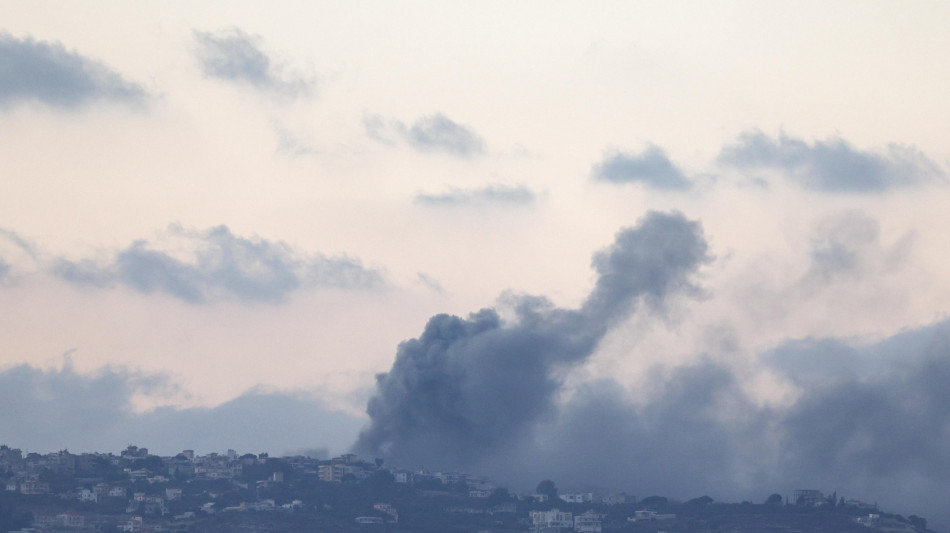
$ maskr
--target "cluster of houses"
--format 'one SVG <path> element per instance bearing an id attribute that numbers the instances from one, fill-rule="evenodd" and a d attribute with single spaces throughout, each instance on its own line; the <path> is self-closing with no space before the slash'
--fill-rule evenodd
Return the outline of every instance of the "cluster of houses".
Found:
<path id="1" fill-rule="evenodd" d="M 822 491 L 814 489 L 802 489 L 794 491 L 794 504 L 813 507 L 834 506 L 838 506 L 866 510 L 876 511 L 878 507 L 876 503 L 872 504 L 855 499 L 838 498 L 836 493 L 826 496 Z"/>
<path id="2" fill-rule="evenodd" d="M 145 448 L 130 446 L 118 455 L 98 453 L 72 454 L 65 450 L 43 455 L 0 446 L 0 485 L 7 491 L 26 496 L 54 495 L 58 501 L 75 500 L 86 506 L 31 506 L 35 530 L 97 530 L 108 524 L 121 531 L 136 532 L 185 530 L 196 518 L 217 513 L 268 512 L 295 512 L 309 508 L 301 499 L 278 503 L 264 490 L 284 483 L 284 471 L 314 477 L 326 483 L 358 483 L 386 471 L 394 483 L 413 485 L 423 497 L 450 494 L 456 496 L 443 512 L 515 517 L 520 507 L 523 511 L 514 519 L 532 533 L 601 533 L 605 517 L 593 509 L 636 503 L 635 497 L 620 493 L 599 496 L 589 492 L 558 494 L 554 503 L 550 494 L 514 494 L 515 498 L 495 498 L 497 487 L 486 479 L 461 473 L 383 468 L 380 460 L 368 462 L 351 453 L 325 460 L 302 456 L 284 457 L 262 469 L 271 460 L 267 454 L 238 454 L 232 449 L 223 454 L 197 455 L 190 449 L 171 457 L 156 457 Z M 357 524 L 368 526 L 399 523 L 399 512 L 391 502 L 376 502 L 370 513 L 351 517 Z M 826 497 L 818 490 L 802 490 L 795 493 L 798 505 L 826 506 L 836 495 Z M 631 522 L 672 520 L 677 516 L 640 508 L 626 519 Z M 539 503 L 576 509 L 592 506 L 582 514 L 553 509 L 527 511 L 515 501 Z M 237 502 L 223 495 L 237 491 L 258 499 Z M 250 467 L 266 473 L 266 478 L 245 475 Z M 877 509 L 861 502 L 848 500 L 848 505 Z M 99 512 L 105 505 L 113 515 Z M 196 495 L 195 487 L 209 487 Z M 97 509 L 89 512 L 78 512 L 74 509 Z M 547 506 L 527 505 L 534 509 Z M 28 501 L 51 501 L 40 498 Z"/>
<path id="3" fill-rule="evenodd" d="M 580 514 L 573 514 L 556 509 L 529 512 L 530 532 L 535 533 L 562 533 L 568 531 L 573 531 L 577 533 L 601 533 L 605 515 L 592 509 Z M 628 522 L 649 521 L 647 522 L 672 520 L 677 516 L 671 513 L 661 513 L 651 510 L 636 510 L 633 517 L 628 517 Z"/>
<path id="4" fill-rule="evenodd" d="M 300 499 L 278 506 L 272 498 L 243 503 L 236 506 L 219 506 L 216 501 L 228 490 L 206 490 L 203 495 L 211 501 L 174 516 L 168 516 L 175 502 L 180 502 L 185 494 L 182 487 L 190 482 L 221 480 L 230 488 L 247 489 L 249 484 L 238 480 L 245 467 L 266 463 L 268 454 L 239 456 L 233 449 L 221 454 L 196 455 L 192 450 L 185 450 L 173 457 L 159 457 L 149 454 L 149 449 L 130 446 L 118 455 L 107 453 L 72 454 L 65 450 L 48 454 L 24 453 L 18 449 L 0 445 L 0 484 L 7 493 L 42 497 L 28 507 L 33 517 L 32 530 L 97 530 L 108 524 L 129 532 L 175 530 L 169 523 L 183 525 L 196 516 L 221 512 L 266 511 L 276 510 L 295 511 L 304 507 Z M 287 462 L 316 473 L 321 461 L 301 456 Z M 283 472 L 273 472 L 268 479 L 256 481 L 256 488 L 265 488 L 283 481 Z M 96 511 L 82 512 L 62 509 L 72 499 Z M 119 515 L 103 515 L 98 503 L 125 512 Z M 57 478 L 74 480 L 73 486 L 49 481 Z"/>
<path id="5" fill-rule="evenodd" d="M 274 471 L 265 479 L 249 482 L 242 475 L 248 467 L 264 464 L 270 459 L 267 455 L 239 454 L 232 449 L 223 454 L 197 455 L 190 449 L 171 457 L 156 457 L 146 448 L 130 446 L 117 455 L 110 453 L 72 454 L 65 450 L 48 454 L 24 453 L 18 449 L 0 446 L 0 484 L 6 491 L 28 496 L 52 495 L 61 501 L 75 500 L 88 506 L 79 509 L 97 509 L 100 503 L 126 512 L 112 518 L 111 524 L 121 531 L 138 532 L 154 530 L 156 522 L 163 524 L 157 530 L 169 530 L 169 524 L 185 524 L 199 516 L 216 513 L 285 511 L 292 512 L 306 507 L 300 500 L 279 504 L 272 498 L 243 501 L 236 505 L 218 505 L 219 498 L 226 490 L 208 490 L 201 505 L 183 512 L 174 502 L 180 502 L 185 494 L 182 487 L 193 481 L 213 481 L 240 489 L 264 489 L 284 482 L 282 471 Z M 512 501 L 486 503 L 498 488 L 488 480 L 462 473 L 382 468 L 381 461 L 368 462 L 351 453 L 325 460 L 301 456 L 279 458 L 297 473 L 313 476 L 328 483 L 360 482 L 385 469 L 395 483 L 432 487 L 451 487 L 454 494 L 466 495 L 471 504 L 454 505 L 444 509 L 447 513 L 514 514 L 519 507 Z M 33 528 L 40 530 L 92 530 L 104 526 L 102 513 L 62 510 L 62 506 L 32 508 Z M 574 516 L 554 510 L 534 513 L 523 520 L 531 530 L 548 532 L 565 528 L 584 533 L 600 533 L 602 517 L 592 511 Z M 622 493 L 599 498 L 590 492 L 559 495 L 560 502 L 576 504 L 613 504 L 632 503 L 635 499 Z M 379 502 L 373 506 L 373 514 L 353 518 L 359 524 L 399 523 L 399 513 L 391 503 Z M 549 496 L 538 494 L 518 495 L 524 500 L 544 502 Z M 49 480 L 63 474 L 75 484 L 67 486 Z M 437 489 L 421 493 L 439 493 Z"/>
<path id="6" fill-rule="evenodd" d="M 556 533 L 567 530 L 573 530 L 579 533 L 601 533 L 603 516 L 591 510 L 584 513 L 572 516 L 572 512 L 565 512 L 555 508 L 547 511 L 531 511 L 529 514 L 531 530 L 536 533 Z"/>

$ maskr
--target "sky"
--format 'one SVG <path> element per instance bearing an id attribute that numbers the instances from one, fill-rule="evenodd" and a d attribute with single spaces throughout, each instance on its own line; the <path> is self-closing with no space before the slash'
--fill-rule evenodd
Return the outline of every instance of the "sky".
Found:
<path id="1" fill-rule="evenodd" d="M 941 492 L 950 480 L 950 324 L 948 320 L 950 227 L 950 68 L 950 5 L 943 2 L 302 2 L 0 2 L 0 442 L 32 451 L 117 451 L 133 443 L 163 454 L 219 451 L 332 454 L 353 450 L 401 465 L 482 473 L 521 489 L 550 477 L 564 490 L 601 489 L 736 501 L 812 487 L 903 509 L 950 527 Z"/>

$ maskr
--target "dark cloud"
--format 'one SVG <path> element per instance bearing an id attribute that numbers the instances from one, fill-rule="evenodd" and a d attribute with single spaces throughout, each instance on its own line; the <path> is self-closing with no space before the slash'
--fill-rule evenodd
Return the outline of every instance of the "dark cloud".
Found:
<path id="1" fill-rule="evenodd" d="M 706 493 L 721 501 L 762 500 L 773 491 L 789 495 L 798 488 L 815 488 L 882 505 L 885 510 L 925 516 L 942 529 L 950 525 L 943 489 L 950 480 L 950 369 L 950 322 L 941 322 L 921 329 L 905 332 L 871 345 L 857 346 L 835 339 L 806 339 L 790 341 L 760 356 L 759 361 L 798 391 L 797 399 L 782 405 L 761 405 L 744 391 L 737 373 L 727 365 L 704 359 L 686 366 L 655 368 L 647 377 L 642 401 L 630 401 L 623 386 L 609 380 L 586 384 L 552 415 L 543 419 L 509 448 L 482 458 L 481 471 L 516 487 L 529 488 L 540 479 L 553 478 L 560 487 L 622 489 L 635 494 L 656 493 L 683 499 Z"/>
<path id="2" fill-rule="evenodd" d="M 860 348 L 855 352 L 825 350 L 821 343 L 803 347 L 796 355 L 824 360 L 818 368 L 848 367 L 849 371 L 834 375 L 827 371 L 804 387 L 801 399 L 784 412 L 780 429 L 780 469 L 789 479 L 845 488 L 875 498 L 887 499 L 917 514 L 925 514 L 942 522 L 943 527 L 950 526 L 950 516 L 939 494 L 950 480 L 950 396 L 946 386 L 950 379 L 950 324 L 943 322 L 923 329 L 904 333 L 872 346 Z"/>
<path id="3" fill-rule="evenodd" d="M 733 491 L 737 485 L 744 484 L 746 472 L 756 466 L 747 464 L 764 437 L 753 430 L 767 427 L 764 418 L 743 395 L 734 375 L 726 368 L 707 360 L 693 365 L 653 372 L 649 400 L 641 404 L 628 401 L 622 387 L 611 381 L 594 382 L 582 387 L 557 414 L 536 427 L 530 439 L 523 441 L 501 463 L 495 460 L 485 461 L 492 475 L 515 484 L 534 479 L 553 478 L 564 488 L 622 490 L 642 495 L 647 492 L 681 499 L 709 493 L 718 498 L 747 496 Z"/>
<path id="4" fill-rule="evenodd" d="M 340 452 L 358 431 L 360 419 L 330 408 L 306 394 L 252 391 L 214 408 L 180 408 L 164 407 L 141 413 L 134 412 L 132 400 L 135 395 L 157 396 L 174 389 L 168 377 L 162 374 L 144 374 L 119 368 L 106 368 L 92 374 L 79 374 L 68 363 L 60 370 L 42 370 L 26 365 L 15 366 L 0 372 L 0 435 L 6 444 L 34 451 L 53 451 L 67 448 L 73 451 L 118 451 L 133 443 L 148 447 L 153 453 L 173 454 L 183 449 L 222 452 L 229 448 L 255 453 L 266 451 L 277 454 L 303 446 L 328 447 Z"/>
<path id="5" fill-rule="evenodd" d="M 483 139 L 466 126 L 456 123 L 440 112 L 417 119 L 410 127 L 398 120 L 386 120 L 377 115 L 364 116 L 364 128 L 370 138 L 387 145 L 394 145 L 398 142 L 404 142 L 421 152 L 440 152 L 461 157 L 471 157 L 483 154 L 486 150 Z"/>
<path id="6" fill-rule="evenodd" d="M 249 34 L 237 28 L 232 28 L 216 33 L 194 31 L 195 53 L 202 71 L 205 76 L 232 82 L 246 84 L 261 90 L 272 91 L 290 96 L 295 96 L 307 93 L 312 89 L 312 83 L 288 72 L 261 48 L 261 40 L 259 36 Z"/>
<path id="7" fill-rule="evenodd" d="M 688 279 L 706 259 L 707 248 L 700 226 L 678 214 L 650 213 L 634 228 L 619 232 L 613 245 L 594 256 L 594 266 L 599 276 L 596 287 L 579 310 L 558 309 L 542 297 L 511 297 L 515 319 L 505 322 L 494 309 L 484 309 L 465 318 L 447 315 L 432 316 L 420 337 L 400 344 L 393 367 L 388 373 L 377 375 L 377 394 L 367 403 L 371 424 L 362 432 L 356 446 L 360 452 L 385 456 L 404 464 L 423 464 L 445 468 L 473 466 L 507 448 L 530 431 L 535 423 L 554 409 L 554 399 L 561 386 L 558 372 L 589 357 L 611 323 L 629 315 L 643 298 L 658 305 L 670 294 L 691 286 Z"/>
<path id="8" fill-rule="evenodd" d="M 668 157 L 664 150 L 656 146 L 650 145 L 641 154 L 634 153 L 612 152 L 605 154 L 603 161 L 594 167 L 592 171 L 592 179 L 620 184 L 627 183 L 642 183 L 652 188 L 670 190 L 685 190 L 691 188 L 691 183 L 680 169 L 676 167 Z"/>
<path id="9" fill-rule="evenodd" d="M 386 285 L 381 271 L 366 268 L 357 260 L 346 257 L 328 257 L 321 254 L 305 256 L 284 243 L 236 236 L 224 225 L 202 232 L 191 232 L 172 227 L 172 233 L 185 238 L 195 248 L 192 260 L 184 260 L 151 248 L 147 241 L 138 241 L 115 255 L 108 265 L 85 259 L 77 262 L 60 259 L 53 265 L 53 273 L 66 281 L 105 287 L 122 284 L 144 293 L 162 292 L 195 304 L 224 296 L 244 301 L 280 302 L 296 290 L 305 288 L 377 289 Z"/>
<path id="10" fill-rule="evenodd" d="M 102 100 L 138 104 L 144 101 L 146 93 L 142 87 L 126 80 L 118 73 L 96 60 L 65 49 L 62 44 L 36 41 L 31 38 L 19 39 L 5 33 L 0 33 L 0 108 L 26 102 L 39 102 L 52 107 L 74 109 L 89 103 Z"/>
<path id="11" fill-rule="evenodd" d="M 661 307 L 670 293 L 699 294 L 699 288 L 691 282 L 691 274 L 703 263 L 709 260 L 706 243 L 699 223 L 687 220 L 680 214 L 663 214 L 654 212 L 641 220 L 636 228 L 618 232 L 612 245 L 594 255 L 592 264 L 598 276 L 595 286 L 581 308 L 581 312 L 595 321 L 606 324 L 616 319 L 625 317 L 637 299 L 641 299 L 655 307 Z"/>
<path id="12" fill-rule="evenodd" d="M 657 366 L 648 373 L 636 395 L 612 379 L 583 384 L 567 392 L 564 380 L 589 357 L 608 330 L 643 304 L 661 310 L 672 294 L 697 294 L 691 279 L 708 254 L 699 226 L 678 215 L 651 214 L 634 228 L 620 232 L 613 245 L 595 255 L 596 285 L 579 309 L 560 309 L 541 297 L 509 296 L 513 319 L 505 320 L 492 308 L 463 317 L 444 315 L 432 317 L 419 337 L 401 343 L 391 370 L 377 376 L 377 390 L 366 408 L 371 420 L 353 447 L 359 453 L 382 456 L 404 466 L 471 471 L 490 476 L 514 488 L 529 491 L 540 479 L 552 478 L 565 490 L 623 490 L 636 494 L 658 493 L 682 499 L 708 494 L 721 501 L 762 500 L 773 492 L 791 495 L 796 488 L 815 488 L 880 504 L 887 510 L 924 515 L 937 525 L 950 526 L 944 490 L 950 479 L 950 320 L 867 345 L 833 338 L 791 340 L 759 356 L 755 365 L 738 368 L 704 357 L 683 366 Z M 838 219 L 836 245 L 816 244 L 819 263 L 834 271 L 853 272 L 848 247 L 874 245 L 878 232 L 874 220 L 855 214 Z M 790 391 L 783 402 L 762 402 L 742 381 L 761 371 Z"/>
<path id="13" fill-rule="evenodd" d="M 724 148 L 718 159 L 723 163 L 744 170 L 768 169 L 777 170 L 806 188 L 820 191 L 868 193 L 944 180 L 942 169 L 914 147 L 895 144 L 889 145 L 885 151 L 863 151 L 855 148 L 839 136 L 809 144 L 804 140 L 791 137 L 782 132 L 774 139 L 759 131 L 743 134 L 734 145 Z"/>
<path id="14" fill-rule="evenodd" d="M 473 189 L 464 189 L 452 187 L 446 192 L 439 194 L 418 194 L 413 201 L 418 204 L 428 206 L 472 206 L 497 205 L 501 204 L 508 205 L 524 205 L 533 203 L 538 196 L 527 187 L 523 185 L 512 186 L 502 185 L 490 185 L 485 187 Z"/>
<path id="15" fill-rule="evenodd" d="M 10 271 L 11 266 L 0 257 L 0 281 L 2 281 Z"/>

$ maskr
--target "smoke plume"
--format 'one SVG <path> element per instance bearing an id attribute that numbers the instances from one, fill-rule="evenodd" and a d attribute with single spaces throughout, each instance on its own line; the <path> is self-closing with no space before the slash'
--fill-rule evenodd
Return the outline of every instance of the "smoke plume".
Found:
<path id="1" fill-rule="evenodd" d="M 558 371 L 587 359 L 611 325 L 631 314 L 641 302 L 660 307 L 670 294 L 696 290 L 690 278 L 707 259 L 707 246 L 700 225 L 677 213 L 651 212 L 636 227 L 620 231 L 612 245 L 594 255 L 593 266 L 598 275 L 594 289 L 578 309 L 558 309 L 543 297 L 518 297 L 513 321 L 504 321 L 495 309 L 483 309 L 464 318 L 446 315 L 432 316 L 420 337 L 400 343 L 392 370 L 377 376 L 377 390 L 367 407 L 371 422 L 361 434 L 355 448 L 362 453 L 386 457 L 400 464 L 423 464 L 445 468 L 467 468 L 511 447 L 553 408 L 554 399 L 561 386 Z"/>

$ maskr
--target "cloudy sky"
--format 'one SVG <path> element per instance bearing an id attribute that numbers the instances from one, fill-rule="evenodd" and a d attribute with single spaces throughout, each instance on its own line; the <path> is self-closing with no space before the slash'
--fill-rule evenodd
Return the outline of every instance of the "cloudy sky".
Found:
<path id="1" fill-rule="evenodd" d="M 950 482 L 950 400 L 939 377 L 950 377 L 950 235 L 950 68 L 950 5 L 942 2 L 484 2 L 463 4 L 439 2 L 37 2 L 3 0 L 0 46 L 0 442 L 34 451 L 118 450 L 132 442 L 169 455 L 182 449 L 333 453 L 354 449 L 408 463 L 486 472 L 514 485 L 552 476 L 564 487 L 607 487 L 675 496 L 755 499 L 805 486 L 937 512 L 942 505 L 931 493 Z"/>

